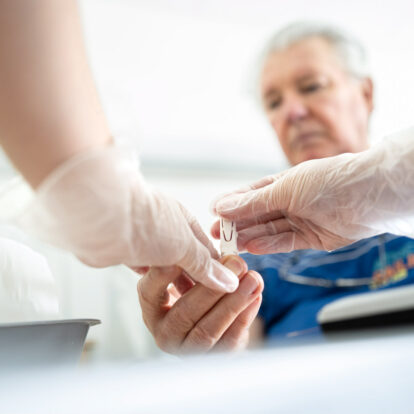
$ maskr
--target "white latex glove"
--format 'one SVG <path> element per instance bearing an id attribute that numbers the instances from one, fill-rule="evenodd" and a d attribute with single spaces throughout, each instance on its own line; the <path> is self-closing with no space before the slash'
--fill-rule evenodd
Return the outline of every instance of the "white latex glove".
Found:
<path id="1" fill-rule="evenodd" d="M 96 267 L 124 264 L 133 268 L 153 265 L 158 266 L 179 265 L 195 280 L 213 289 L 225 291 L 234 291 L 238 285 L 238 277 L 214 259 L 218 258 L 217 253 L 195 219 L 176 201 L 149 188 L 140 174 L 136 160 L 127 152 L 111 146 L 81 154 L 67 161 L 48 176 L 37 190 L 35 201 L 27 210 L 20 221 L 25 229 L 35 233 L 44 240 L 71 251 L 86 264 Z"/>
<path id="2" fill-rule="evenodd" d="M 35 321 L 49 319 L 58 319 L 60 316 L 59 311 L 58 294 L 54 279 L 45 258 L 28 247 L 13 240 L 4 238 L 0 238 L 0 323 L 22 322 Z"/>
<path id="3" fill-rule="evenodd" d="M 238 232 L 239 249 L 258 254 L 277 253 L 308 248 L 330 250 L 338 248 L 360 239 L 386 232 L 410 237 L 414 237 L 414 127 L 388 138 L 369 150 L 356 154 L 344 154 L 333 157 L 305 162 L 274 176 L 267 177 L 248 187 L 222 197 L 215 202 L 214 209 L 222 217 L 235 221 Z M 217 222 L 213 227 L 212 233 L 217 236 Z"/>

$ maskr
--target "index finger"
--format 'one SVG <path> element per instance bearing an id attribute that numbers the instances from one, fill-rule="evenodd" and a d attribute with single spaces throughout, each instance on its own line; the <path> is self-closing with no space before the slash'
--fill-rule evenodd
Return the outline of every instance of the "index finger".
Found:
<path id="1" fill-rule="evenodd" d="M 232 221 L 251 220 L 257 217 L 271 213 L 280 214 L 288 208 L 290 197 L 283 184 L 283 180 L 279 183 L 274 183 L 265 187 L 247 192 L 243 194 L 233 194 L 219 201 L 216 206 L 219 216 Z"/>
<path id="2" fill-rule="evenodd" d="M 290 189 L 286 189 L 284 185 L 284 178 L 289 175 L 293 169 L 287 169 L 275 175 L 267 176 L 249 186 L 249 190 L 242 192 L 235 192 L 222 198 L 216 202 L 215 209 L 218 215 L 229 220 L 236 221 L 244 219 L 249 219 L 269 213 L 273 211 L 281 211 L 286 210 L 289 204 L 290 196 Z"/>
<path id="3" fill-rule="evenodd" d="M 260 216 L 242 220 L 238 220 L 235 222 L 237 231 L 241 231 L 259 224 L 265 224 L 285 217 L 282 211 L 272 211 L 271 212 Z M 220 237 L 220 222 L 218 219 L 211 227 L 211 234 L 214 238 L 219 239 Z"/>
<path id="4" fill-rule="evenodd" d="M 212 200 L 210 204 L 209 209 L 212 214 L 217 215 L 216 204 L 224 198 L 233 194 L 240 194 L 245 193 L 252 190 L 257 189 L 272 183 L 275 180 L 273 175 L 268 176 L 264 177 L 257 181 L 253 183 L 244 186 L 237 189 L 219 194 Z"/>

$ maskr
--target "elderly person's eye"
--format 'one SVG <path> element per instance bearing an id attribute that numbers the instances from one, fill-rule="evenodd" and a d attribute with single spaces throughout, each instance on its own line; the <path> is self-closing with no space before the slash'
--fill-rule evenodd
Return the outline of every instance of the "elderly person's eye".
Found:
<path id="1" fill-rule="evenodd" d="M 281 99 L 270 99 L 272 100 L 268 100 L 265 105 L 267 110 L 273 110 L 279 107 L 281 103 Z"/>
<path id="2" fill-rule="evenodd" d="M 304 85 L 303 84 L 300 88 L 301 92 L 306 93 L 310 93 L 315 92 L 319 90 L 323 87 L 323 84 L 320 82 L 314 82 Z"/>

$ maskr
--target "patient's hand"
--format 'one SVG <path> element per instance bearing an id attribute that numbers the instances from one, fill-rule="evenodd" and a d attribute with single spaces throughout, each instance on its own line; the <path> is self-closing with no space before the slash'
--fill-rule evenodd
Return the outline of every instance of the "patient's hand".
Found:
<path id="1" fill-rule="evenodd" d="M 218 350 L 232 350 L 245 348 L 248 344 L 249 334 L 249 328 L 256 316 L 260 306 L 262 297 L 263 283 L 261 276 L 256 272 L 247 270 L 247 264 L 239 256 L 228 256 L 221 260 L 223 264 L 239 276 L 240 284 L 236 292 L 225 294 L 209 289 L 198 283 L 194 283 L 179 267 L 151 267 L 139 282 L 137 286 L 144 322 L 153 335 L 158 346 L 164 351 L 175 354 L 181 354 L 191 352 L 207 352 L 213 349 Z"/>

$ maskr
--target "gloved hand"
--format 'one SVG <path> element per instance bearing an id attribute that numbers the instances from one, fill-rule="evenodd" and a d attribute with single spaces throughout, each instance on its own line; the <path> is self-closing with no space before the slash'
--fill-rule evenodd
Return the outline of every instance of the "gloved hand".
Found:
<path id="1" fill-rule="evenodd" d="M 354 241 L 385 232 L 414 237 L 414 127 L 388 138 L 369 150 L 356 154 L 344 154 L 333 157 L 305 162 L 274 176 L 267 177 L 248 187 L 222 197 L 215 202 L 214 209 L 221 217 L 237 222 L 239 250 L 246 250 L 255 254 L 277 253 L 309 248 L 331 250 L 347 245 Z M 214 223 L 212 230 L 213 236 L 218 237 L 218 223 Z"/>
<path id="2" fill-rule="evenodd" d="M 34 202 L 21 218 L 20 222 L 26 230 L 33 232 L 46 241 L 71 251 L 86 264 L 96 267 L 124 264 L 133 268 L 148 266 L 161 266 L 178 265 L 193 279 L 212 289 L 231 292 L 238 287 L 238 277 L 214 259 L 219 258 L 217 253 L 195 219 L 176 201 L 149 188 L 139 172 L 137 162 L 125 151 L 112 147 L 107 147 L 78 155 L 67 161 L 52 172 L 39 187 Z"/>

